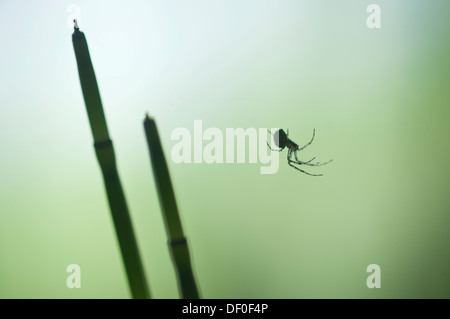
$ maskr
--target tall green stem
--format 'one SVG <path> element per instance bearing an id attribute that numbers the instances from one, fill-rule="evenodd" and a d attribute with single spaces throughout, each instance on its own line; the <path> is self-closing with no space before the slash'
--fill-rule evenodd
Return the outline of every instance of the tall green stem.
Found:
<path id="1" fill-rule="evenodd" d="M 199 298 L 199 294 L 193 273 L 187 241 L 184 235 L 172 185 L 168 169 L 156 124 L 154 119 L 146 116 L 144 123 L 145 132 L 150 153 L 151 161 L 165 224 L 169 239 L 169 246 L 177 275 L 179 289 L 182 298 L 191 299 L 195 299 Z"/>
<path id="2" fill-rule="evenodd" d="M 146 281 L 133 229 L 124 194 L 118 174 L 114 150 L 112 142 L 109 136 L 107 125 L 101 101 L 97 83 L 86 40 L 84 35 L 76 25 L 75 30 L 72 36 L 73 45 L 77 61 L 79 76 L 88 116 L 94 140 L 94 145 L 97 157 L 103 176 L 105 186 L 110 208 L 116 231 L 131 291 L 133 298 L 151 298 Z"/>

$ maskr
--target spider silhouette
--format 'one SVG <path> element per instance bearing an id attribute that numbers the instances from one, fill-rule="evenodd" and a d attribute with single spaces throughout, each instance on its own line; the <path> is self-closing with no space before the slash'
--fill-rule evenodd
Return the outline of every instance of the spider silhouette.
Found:
<path id="1" fill-rule="evenodd" d="M 324 174 L 312 174 L 305 171 L 294 165 L 320 166 L 325 165 L 334 160 L 332 160 L 322 163 L 311 163 L 315 158 L 315 157 L 310 160 L 305 162 L 298 159 L 297 152 L 303 150 L 313 142 L 315 135 L 315 128 L 313 131 L 313 135 L 311 139 L 307 144 L 300 148 L 299 145 L 294 142 L 288 138 L 289 130 L 287 130 L 287 135 L 282 128 L 273 133 L 275 145 L 281 149 L 273 149 L 267 141 L 268 147 L 273 151 L 281 152 L 284 148 L 288 148 L 287 158 L 288 164 L 292 167 L 301 172 L 311 176 L 321 176 Z M 291 159 L 294 155 L 295 160 Z M 268 131 L 272 134 L 270 130 Z"/>

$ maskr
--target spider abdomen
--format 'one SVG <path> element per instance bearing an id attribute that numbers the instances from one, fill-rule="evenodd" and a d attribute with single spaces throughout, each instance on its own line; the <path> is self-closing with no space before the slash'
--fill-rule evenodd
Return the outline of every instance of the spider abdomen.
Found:
<path id="1" fill-rule="evenodd" d="M 298 149 L 298 145 L 288 138 L 287 134 L 285 133 L 283 129 L 280 129 L 274 133 L 274 139 L 275 143 L 280 149 L 284 149 L 286 147 L 291 150 L 294 151 Z"/>
<path id="2" fill-rule="evenodd" d="M 274 141 L 276 146 L 282 149 L 286 147 L 288 143 L 288 139 L 289 140 L 286 134 L 283 129 L 278 129 L 274 134 Z"/>

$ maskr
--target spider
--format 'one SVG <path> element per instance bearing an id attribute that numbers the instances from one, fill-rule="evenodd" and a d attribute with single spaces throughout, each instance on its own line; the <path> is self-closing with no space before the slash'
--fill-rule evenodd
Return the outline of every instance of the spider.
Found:
<path id="1" fill-rule="evenodd" d="M 267 143 L 268 147 L 273 151 L 281 152 L 285 147 L 288 148 L 287 160 L 289 165 L 299 171 L 308 175 L 313 176 L 321 176 L 324 174 L 312 174 L 305 171 L 293 165 L 295 164 L 299 165 L 316 166 L 320 166 L 325 165 L 331 162 L 332 160 L 322 163 L 316 162 L 318 163 L 311 163 L 315 158 L 315 157 L 310 160 L 306 162 L 301 161 L 298 159 L 297 152 L 303 150 L 312 143 L 315 136 L 315 128 L 313 131 L 313 135 L 311 140 L 307 144 L 300 148 L 298 147 L 300 146 L 288 138 L 289 132 L 289 128 L 286 133 L 283 129 L 279 129 L 273 134 L 275 143 L 280 149 L 272 149 L 268 142 Z M 295 160 L 291 159 L 294 154 Z M 269 133 L 271 133 L 269 129 Z"/>

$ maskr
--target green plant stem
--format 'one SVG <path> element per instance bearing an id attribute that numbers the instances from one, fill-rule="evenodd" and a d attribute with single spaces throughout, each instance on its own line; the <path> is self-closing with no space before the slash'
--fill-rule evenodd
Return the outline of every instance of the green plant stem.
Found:
<path id="1" fill-rule="evenodd" d="M 183 299 L 198 299 L 199 295 L 192 268 L 187 241 L 184 235 L 172 185 L 168 169 L 156 124 L 154 119 L 146 116 L 144 123 L 144 127 L 148 144 L 152 166 L 164 219 L 169 241 L 169 247 L 176 271 L 180 293 Z"/>
<path id="2" fill-rule="evenodd" d="M 150 294 L 146 281 L 133 229 L 124 194 L 119 177 L 116 162 L 113 145 L 109 135 L 94 71 L 90 57 L 86 40 L 84 34 L 75 28 L 72 39 L 77 62 L 79 75 L 87 112 L 94 140 L 94 146 L 97 157 L 103 176 L 108 200 L 127 276 L 133 298 L 145 299 L 150 298 Z"/>

